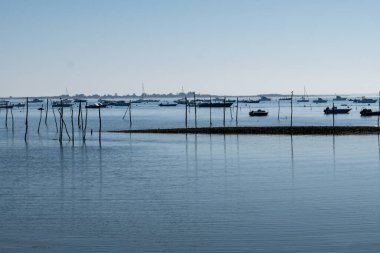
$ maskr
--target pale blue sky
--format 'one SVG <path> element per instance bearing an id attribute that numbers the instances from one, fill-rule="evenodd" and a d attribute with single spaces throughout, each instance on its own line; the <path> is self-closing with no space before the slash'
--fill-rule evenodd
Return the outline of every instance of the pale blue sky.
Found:
<path id="1" fill-rule="evenodd" d="M 240 1 L 174 0 L 98 1 L 92 0 L 58 1 L 0 0 L 0 96 L 62 95 L 67 88 L 70 94 L 79 93 L 141 93 L 142 81 L 148 93 L 159 92 L 179 92 L 182 85 L 186 91 L 193 90 L 204 93 L 241 95 L 263 93 L 285 93 L 291 90 L 301 94 L 305 85 L 309 93 L 358 93 L 377 92 L 380 88 L 380 0 L 259 0 Z"/>

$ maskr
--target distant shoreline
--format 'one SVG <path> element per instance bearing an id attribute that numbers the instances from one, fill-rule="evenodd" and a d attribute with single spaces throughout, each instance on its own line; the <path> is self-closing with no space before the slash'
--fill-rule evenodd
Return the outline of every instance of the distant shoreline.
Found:
<path id="1" fill-rule="evenodd" d="M 292 127 L 288 126 L 275 126 L 273 127 L 216 127 L 186 128 L 155 129 L 133 130 L 122 130 L 108 131 L 114 133 L 119 133 L 164 134 L 234 134 L 261 135 L 355 135 L 376 134 L 380 134 L 380 128 L 369 126 L 338 126 L 334 127 L 330 126 L 296 126 Z"/>

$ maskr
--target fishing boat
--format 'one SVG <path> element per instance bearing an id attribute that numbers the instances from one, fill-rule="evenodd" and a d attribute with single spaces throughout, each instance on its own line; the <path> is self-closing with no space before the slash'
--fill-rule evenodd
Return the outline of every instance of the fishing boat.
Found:
<path id="1" fill-rule="evenodd" d="M 255 111 L 250 111 L 249 114 L 249 116 L 267 116 L 268 114 L 268 112 L 260 109 Z"/>
<path id="2" fill-rule="evenodd" d="M 291 97 L 287 97 L 285 98 L 279 98 L 280 101 L 289 101 L 293 99 Z"/>
<path id="3" fill-rule="evenodd" d="M 0 109 L 11 109 L 15 106 L 14 105 L 8 104 L 0 104 Z"/>
<path id="4" fill-rule="evenodd" d="M 233 103 L 237 101 L 232 99 L 217 98 L 219 97 L 215 98 L 214 97 L 213 102 L 217 103 L 218 102 L 223 103 L 224 101 L 227 102 L 232 102 Z"/>
<path id="5" fill-rule="evenodd" d="M 351 110 L 351 108 L 338 108 L 334 106 L 335 107 L 329 108 L 331 107 L 326 107 L 324 111 L 325 114 L 346 114 L 350 112 Z"/>
<path id="6" fill-rule="evenodd" d="M 43 101 L 43 100 L 36 98 L 32 99 L 34 100 L 29 100 L 28 103 L 42 103 Z"/>
<path id="7" fill-rule="evenodd" d="M 159 106 L 164 107 L 170 107 L 177 106 L 177 103 L 163 102 L 159 104 Z"/>
<path id="8" fill-rule="evenodd" d="M 319 99 L 313 100 L 313 103 L 325 103 L 328 101 L 326 100 L 321 98 L 317 98 Z"/>
<path id="9" fill-rule="evenodd" d="M 68 99 L 62 99 L 64 100 L 57 101 L 53 101 L 52 103 L 52 107 L 70 107 L 74 105 L 71 103 L 72 101 Z"/>
<path id="10" fill-rule="evenodd" d="M 342 97 L 337 95 L 334 99 L 333 97 L 333 101 L 345 101 L 348 99 L 344 97 Z"/>
<path id="11" fill-rule="evenodd" d="M 353 102 L 356 103 L 365 103 L 370 104 L 368 103 L 373 103 L 377 102 L 377 99 L 374 99 L 362 97 L 361 99 L 354 99 Z"/>
<path id="12" fill-rule="evenodd" d="M 196 105 L 199 107 L 231 107 L 233 103 L 234 102 L 217 102 L 213 103 L 207 102 L 201 102 Z"/>
<path id="13" fill-rule="evenodd" d="M 261 101 L 259 102 L 264 102 L 271 101 L 271 99 L 265 96 L 261 96 L 259 100 Z"/>
<path id="14" fill-rule="evenodd" d="M 259 98 L 258 100 L 244 99 L 243 100 L 239 100 L 240 103 L 260 103 L 260 102 Z"/>
<path id="15" fill-rule="evenodd" d="M 20 108 L 21 107 L 25 107 L 25 103 L 16 103 L 18 104 L 14 104 L 14 107 Z"/>
<path id="16" fill-rule="evenodd" d="M 111 106 L 121 107 L 125 107 L 130 106 L 130 103 L 124 101 L 124 100 L 121 100 L 117 101 L 112 101 L 107 104 Z"/>
<path id="17" fill-rule="evenodd" d="M 371 109 L 367 109 L 365 108 L 360 111 L 361 116 L 380 116 L 380 111 L 372 111 Z"/>
<path id="18" fill-rule="evenodd" d="M 95 104 L 86 105 L 85 108 L 89 109 L 93 109 L 104 108 L 108 106 L 106 104 L 98 103 L 93 103 Z"/>

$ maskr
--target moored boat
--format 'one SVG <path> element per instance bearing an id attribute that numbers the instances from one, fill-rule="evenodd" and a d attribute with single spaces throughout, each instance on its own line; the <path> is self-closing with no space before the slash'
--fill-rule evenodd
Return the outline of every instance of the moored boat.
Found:
<path id="1" fill-rule="evenodd" d="M 361 116 L 380 116 L 380 111 L 372 111 L 371 109 L 367 109 L 365 108 L 360 111 Z"/>
<path id="2" fill-rule="evenodd" d="M 230 106 L 234 103 L 232 102 L 217 102 L 213 103 L 207 102 L 202 102 L 197 104 L 198 107 L 232 107 Z"/>
<path id="3" fill-rule="evenodd" d="M 340 96 L 337 95 L 333 100 L 334 101 L 346 101 L 347 99 L 347 98 Z"/>
<path id="4" fill-rule="evenodd" d="M 330 107 L 325 108 L 324 113 L 327 114 L 346 114 L 350 112 L 351 110 L 351 108 L 338 108 L 334 106 L 335 107 L 330 108 Z"/>
<path id="5" fill-rule="evenodd" d="M 368 103 L 366 104 L 370 103 L 374 103 L 377 102 L 377 99 L 374 99 L 362 97 L 361 99 L 354 99 L 353 102 L 356 103 Z"/>
<path id="6" fill-rule="evenodd" d="M 108 106 L 105 104 L 99 103 L 95 103 L 93 104 L 92 104 L 85 106 L 85 108 L 89 109 L 93 109 L 104 108 Z"/>
<path id="7" fill-rule="evenodd" d="M 249 114 L 249 116 L 253 117 L 254 116 L 267 116 L 268 114 L 268 112 L 264 110 L 259 109 L 255 111 L 250 111 Z"/>
<path id="8" fill-rule="evenodd" d="M 34 100 L 29 100 L 28 103 L 42 103 L 43 101 L 43 100 L 36 98 L 32 99 Z"/>
<path id="9" fill-rule="evenodd" d="M 164 107 L 170 107 L 177 106 L 177 103 L 163 102 L 159 104 L 159 106 Z"/>
<path id="10" fill-rule="evenodd" d="M 326 100 L 321 98 L 317 98 L 319 99 L 313 100 L 313 103 L 325 103 L 328 101 Z"/>

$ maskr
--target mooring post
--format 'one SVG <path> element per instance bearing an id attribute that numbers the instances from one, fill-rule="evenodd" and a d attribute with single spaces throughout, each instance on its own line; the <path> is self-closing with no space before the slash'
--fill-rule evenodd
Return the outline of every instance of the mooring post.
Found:
<path id="1" fill-rule="evenodd" d="M 14 120 L 13 111 L 13 107 L 10 108 L 11 113 L 12 123 L 12 132 L 14 132 Z"/>
<path id="2" fill-rule="evenodd" d="M 81 128 L 82 128 L 82 131 L 83 129 L 81 126 L 82 123 L 83 125 L 83 120 L 81 123 L 81 119 L 82 105 L 82 101 L 79 101 L 78 115 L 77 119 L 78 117 L 77 122 L 78 120 L 78 128 Z"/>
<path id="3" fill-rule="evenodd" d="M 293 125 L 293 90 L 291 93 L 291 128 Z"/>
<path id="4" fill-rule="evenodd" d="M 195 122 L 195 128 L 197 128 L 197 109 L 196 106 L 197 108 L 196 99 L 196 95 L 194 91 L 194 108 Z"/>
<path id="5" fill-rule="evenodd" d="M 185 95 L 185 128 L 188 128 L 188 118 L 187 107 L 188 105 L 187 101 L 187 97 Z"/>
<path id="6" fill-rule="evenodd" d="M 130 129 L 132 125 L 132 116 L 131 115 L 132 103 L 130 99 L 129 113 Z"/>
<path id="7" fill-rule="evenodd" d="M 209 114 L 209 126 L 212 127 L 212 99 L 210 95 L 209 101 L 210 99 L 209 103 L 210 101 Z"/>
<path id="8" fill-rule="evenodd" d="M 379 91 L 378 104 L 379 110 L 380 112 L 380 93 Z M 380 121 L 380 115 L 378 115 L 377 127 L 378 126 L 379 127 L 380 123 L 379 125 Z"/>
<path id="9" fill-rule="evenodd" d="M 101 135 L 102 127 L 101 112 L 101 106 L 98 107 L 99 121 L 99 142 L 101 142 Z"/>
<path id="10" fill-rule="evenodd" d="M 278 122 L 280 119 L 280 98 L 278 101 Z"/>
<path id="11" fill-rule="evenodd" d="M 5 105 L 6 109 L 6 116 L 5 125 L 7 129 L 8 127 L 8 102 L 6 102 L 6 107 Z"/>
<path id="12" fill-rule="evenodd" d="M 26 126 L 25 130 L 25 134 L 24 138 L 25 142 L 27 142 L 28 126 L 28 106 L 29 102 L 28 101 L 28 96 L 26 99 L 26 113 L 25 128 Z"/>
<path id="13" fill-rule="evenodd" d="M 49 102 L 48 97 L 46 97 L 46 103 L 45 118 L 45 124 L 47 127 L 47 123 L 48 111 L 48 100 Z"/>
<path id="14" fill-rule="evenodd" d="M 226 97 L 224 97 L 223 102 L 224 103 L 223 106 L 223 125 L 225 128 L 225 118 L 226 106 L 225 108 L 226 104 Z"/>
<path id="15" fill-rule="evenodd" d="M 85 120 L 84 124 L 82 121 L 82 137 L 84 143 L 86 140 L 86 133 L 87 125 L 88 109 L 87 103 L 86 101 L 85 109 L 86 113 L 85 116 Z"/>
<path id="16" fill-rule="evenodd" d="M 335 106 L 333 101 L 333 106 L 332 110 L 333 116 L 333 127 L 335 127 Z"/>
<path id="17" fill-rule="evenodd" d="M 59 140 L 60 144 L 62 144 L 63 136 L 63 103 L 61 98 L 60 101 L 60 112 L 59 110 L 60 116 L 60 125 Z"/>
<path id="18" fill-rule="evenodd" d="M 236 126 L 238 126 L 238 117 L 239 103 L 239 97 L 237 97 L 236 102 L 237 100 L 236 111 L 236 120 L 235 118 L 236 122 Z"/>
<path id="19" fill-rule="evenodd" d="M 57 121 L 54 109 L 52 101 L 50 99 L 50 102 L 53 114 L 56 128 L 56 133 L 58 133 L 58 128 Z"/>
<path id="20" fill-rule="evenodd" d="M 74 146 L 75 137 L 74 136 L 74 119 L 73 115 L 74 117 L 73 107 L 71 107 L 71 120 L 72 136 L 72 145 Z"/>
<path id="21" fill-rule="evenodd" d="M 43 105 L 38 109 L 40 112 L 40 117 L 38 127 L 38 131 L 37 131 L 39 135 L 40 131 L 40 127 L 42 119 Z"/>

